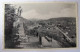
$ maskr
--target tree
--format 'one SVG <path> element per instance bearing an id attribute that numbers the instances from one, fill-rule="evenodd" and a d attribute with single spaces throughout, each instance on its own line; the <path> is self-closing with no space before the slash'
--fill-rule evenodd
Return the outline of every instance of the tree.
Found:
<path id="1" fill-rule="evenodd" d="M 5 26 L 5 48 L 9 48 L 12 47 L 10 48 L 14 47 L 13 41 L 11 41 L 15 38 L 12 38 L 12 34 L 13 36 L 12 32 L 13 28 L 13 24 L 15 20 L 14 15 L 15 17 L 15 9 L 12 5 L 11 7 L 11 4 L 5 4 L 5 24 L 4 22 Z"/>

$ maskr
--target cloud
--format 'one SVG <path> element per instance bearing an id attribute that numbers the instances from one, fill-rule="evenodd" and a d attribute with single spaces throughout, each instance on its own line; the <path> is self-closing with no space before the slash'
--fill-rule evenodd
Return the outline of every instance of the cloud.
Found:
<path id="1" fill-rule="evenodd" d="M 75 12 L 76 8 L 75 10 L 75 4 L 73 3 L 24 3 L 26 4 L 22 3 L 24 4 L 13 4 L 17 6 L 14 7 L 18 8 L 20 5 L 23 11 L 22 13 L 22 17 L 23 17 L 27 19 L 34 19 L 32 18 L 41 19 L 47 19 L 51 18 L 64 17 L 76 17 L 76 10 Z"/>
<path id="2" fill-rule="evenodd" d="M 65 8 L 59 11 L 53 12 L 55 11 L 51 11 L 45 14 L 44 15 L 37 12 L 37 10 L 33 9 L 26 12 L 23 12 L 22 15 L 24 18 L 29 19 L 34 19 L 32 18 L 41 19 L 47 19 L 51 18 L 64 17 L 75 17 L 75 13 L 74 9 L 70 8 Z"/>
<path id="3" fill-rule="evenodd" d="M 36 10 L 31 10 L 23 13 L 22 12 L 22 16 L 27 19 L 37 18 L 42 17 L 44 16 L 41 16 L 38 12 L 37 14 Z"/>

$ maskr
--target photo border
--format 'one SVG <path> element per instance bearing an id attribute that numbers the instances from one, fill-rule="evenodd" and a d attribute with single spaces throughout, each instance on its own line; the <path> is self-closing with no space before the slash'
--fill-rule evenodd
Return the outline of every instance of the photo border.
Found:
<path id="1" fill-rule="evenodd" d="M 76 5 L 76 48 L 80 48 L 79 47 L 79 43 L 78 45 L 79 41 L 79 40 L 78 36 L 79 38 L 78 30 L 79 26 L 78 28 L 78 3 L 76 2 L 68 2 L 58 1 L 54 2 L 56 1 L 53 1 L 49 2 L 22 2 L 20 3 L 21 2 L 16 2 L 17 5 L 17 3 L 21 4 L 25 3 L 23 4 L 30 3 L 55 3 L 53 2 L 58 3 L 75 3 Z M 4 39 L 6 38 L 3 38 L 3 45 L 4 43 L 3 48 L 5 50 L 14 50 L 12 49 L 5 49 L 4 45 L 5 47 Z M 35 48 L 32 49 L 14 49 L 17 50 L 35 50 L 35 49 Z M 9 4 L 14 4 L 16 3 L 11 2 L 7 2 L 2 5 Z M 74 48 L 56 48 L 57 49 L 76 49 Z M 43 49 L 42 48 L 38 49 L 40 48 L 36 48 L 38 50 L 43 50 L 47 49 L 47 48 Z M 4 29 L 5 29 L 4 25 L 5 25 L 5 21 L 4 23 L 3 28 Z M 48 48 L 49 51 L 49 49 L 52 50 L 50 49 L 55 49 L 55 48 Z M 5 10 L 4 10 L 4 14 L 3 15 L 5 14 Z M 5 17 L 5 15 L 3 20 L 4 21 Z M 4 34 L 4 30 L 3 30 L 3 34 Z M 5 37 L 5 35 L 2 36 Z M 5 9 L 5 5 L 4 8 Z"/>

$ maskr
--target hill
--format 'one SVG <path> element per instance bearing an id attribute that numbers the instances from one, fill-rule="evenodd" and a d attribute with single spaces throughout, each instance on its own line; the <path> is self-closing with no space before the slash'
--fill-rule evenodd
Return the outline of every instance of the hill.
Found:
<path id="1" fill-rule="evenodd" d="M 51 18 L 46 20 L 36 20 L 36 21 L 32 20 L 31 21 L 30 20 L 29 21 L 24 19 L 23 21 L 25 21 L 25 25 L 24 26 L 26 26 L 25 29 L 28 29 L 26 30 L 28 33 L 29 34 L 33 36 L 33 35 L 36 36 L 37 32 L 39 36 L 49 36 L 49 37 L 53 37 L 53 39 L 57 40 L 59 42 L 65 47 L 75 46 L 76 43 L 76 18 L 73 17 L 59 17 L 59 18 Z M 64 33 L 67 33 L 67 36 L 72 39 L 72 41 L 74 42 L 74 45 L 72 45 L 71 43 L 69 44 L 69 43 L 66 42 L 66 40 L 61 32 L 54 28 L 54 25 L 57 26 L 60 30 L 63 31 Z M 71 45 L 70 44 L 71 44 Z"/>

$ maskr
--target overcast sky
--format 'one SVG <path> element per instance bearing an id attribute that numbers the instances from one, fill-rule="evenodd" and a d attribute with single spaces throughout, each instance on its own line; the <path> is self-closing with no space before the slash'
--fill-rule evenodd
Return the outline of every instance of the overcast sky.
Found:
<path id="1" fill-rule="evenodd" d="M 46 19 L 60 17 L 76 17 L 76 7 L 74 6 L 77 6 L 73 3 L 26 3 L 24 4 L 16 4 L 15 3 L 16 7 L 22 6 L 21 7 L 23 11 L 22 13 L 22 17 L 23 17 L 27 19 L 34 19 L 32 18 L 41 19 Z"/>

